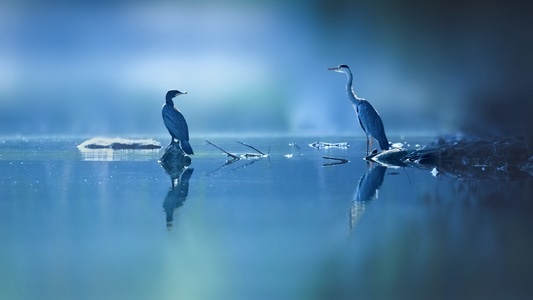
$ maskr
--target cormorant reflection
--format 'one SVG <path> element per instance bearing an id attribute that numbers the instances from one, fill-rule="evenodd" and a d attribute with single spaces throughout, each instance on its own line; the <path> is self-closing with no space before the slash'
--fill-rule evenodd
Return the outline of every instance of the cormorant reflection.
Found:
<path id="1" fill-rule="evenodd" d="M 159 161 L 159 162 L 171 180 L 171 187 L 167 194 L 163 203 L 163 207 L 166 215 L 166 220 L 167 228 L 171 230 L 173 223 L 173 214 L 175 209 L 183 205 L 188 195 L 189 185 L 189 181 L 194 170 L 193 168 L 187 168 L 191 163 L 191 158 L 184 153 L 176 143 L 168 147 L 164 154 Z"/>
<path id="2" fill-rule="evenodd" d="M 176 179 L 167 194 L 163 203 L 163 207 L 166 215 L 166 220 L 167 228 L 171 228 L 173 224 L 173 213 L 178 207 L 182 206 L 186 199 L 188 195 L 189 185 L 189 180 L 191 177 L 194 170 L 193 168 L 186 168 L 179 179 Z"/>
<path id="3" fill-rule="evenodd" d="M 368 202 L 378 197 L 378 190 L 383 182 L 384 176 L 387 168 L 378 164 L 367 162 L 367 172 L 360 178 L 355 195 L 350 208 L 350 231 L 354 229 L 357 223 L 365 211 Z"/>

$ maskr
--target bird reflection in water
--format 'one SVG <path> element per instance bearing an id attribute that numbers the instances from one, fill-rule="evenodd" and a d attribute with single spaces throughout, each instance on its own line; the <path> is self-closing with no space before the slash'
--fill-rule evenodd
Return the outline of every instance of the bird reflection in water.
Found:
<path id="1" fill-rule="evenodd" d="M 166 150 L 159 162 L 171 180 L 171 187 L 167 194 L 163 203 L 163 207 L 166 215 L 166 219 L 167 229 L 172 229 L 173 223 L 173 216 L 175 209 L 183 205 L 188 195 L 189 185 L 189 181 L 193 173 L 194 169 L 189 167 L 192 159 L 183 152 L 178 143 L 172 143 Z"/>
<path id="2" fill-rule="evenodd" d="M 368 162 L 367 165 L 367 172 L 360 178 L 355 195 L 350 208 L 350 231 L 353 230 L 366 210 L 366 205 L 372 200 L 378 198 L 378 191 L 383 182 L 385 173 L 387 168 L 376 163 Z"/>

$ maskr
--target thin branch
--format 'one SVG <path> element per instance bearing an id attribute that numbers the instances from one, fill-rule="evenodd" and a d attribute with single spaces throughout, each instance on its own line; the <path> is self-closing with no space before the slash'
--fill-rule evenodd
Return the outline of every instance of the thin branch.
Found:
<path id="1" fill-rule="evenodd" d="M 265 154 L 256 148 L 252 146 L 239 141 L 236 142 L 242 145 L 250 148 L 254 150 L 264 156 L 265 156 Z"/>
<path id="2" fill-rule="evenodd" d="M 234 158 L 232 159 L 237 160 L 240 158 L 237 155 L 230 153 L 214 144 L 211 142 L 207 140 L 205 140 L 207 143 L 213 146 L 223 152 L 228 156 Z"/>

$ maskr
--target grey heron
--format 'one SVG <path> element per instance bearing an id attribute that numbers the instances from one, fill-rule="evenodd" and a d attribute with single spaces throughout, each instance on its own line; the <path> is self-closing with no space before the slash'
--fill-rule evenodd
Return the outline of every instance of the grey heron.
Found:
<path id="1" fill-rule="evenodd" d="M 355 93 L 352 86 L 353 76 L 349 67 L 344 64 L 339 65 L 339 66 L 328 68 L 328 70 L 346 74 L 347 78 L 346 90 L 348 98 L 356 112 L 360 125 L 365 133 L 367 138 L 367 155 L 372 145 L 372 138 L 378 140 L 381 149 L 386 150 L 390 149 L 389 142 L 386 136 L 382 120 L 378 113 L 370 103 L 363 98 L 359 98 Z"/>
<path id="2" fill-rule="evenodd" d="M 181 92 L 177 90 L 169 90 L 166 95 L 166 102 L 163 106 L 162 111 L 162 117 L 165 125 L 169 132 L 171 136 L 171 143 L 168 145 L 172 145 L 176 140 L 179 141 L 181 148 L 185 153 L 190 155 L 194 154 L 189 141 L 189 137 L 188 126 L 186 121 L 182 113 L 175 107 L 172 99 L 178 95 L 187 94 L 187 92 Z"/>

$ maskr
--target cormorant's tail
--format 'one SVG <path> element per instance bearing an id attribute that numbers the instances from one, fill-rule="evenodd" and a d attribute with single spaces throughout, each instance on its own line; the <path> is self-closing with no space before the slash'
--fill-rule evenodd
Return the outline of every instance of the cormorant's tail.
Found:
<path id="1" fill-rule="evenodd" d="M 382 150 L 389 150 L 390 148 L 389 142 L 386 136 L 384 134 L 378 141 Z"/>
<path id="2" fill-rule="evenodd" d="M 193 150 L 189 142 L 190 141 L 184 140 L 180 140 L 181 147 L 183 151 L 187 154 L 192 155 L 194 154 Z"/>

